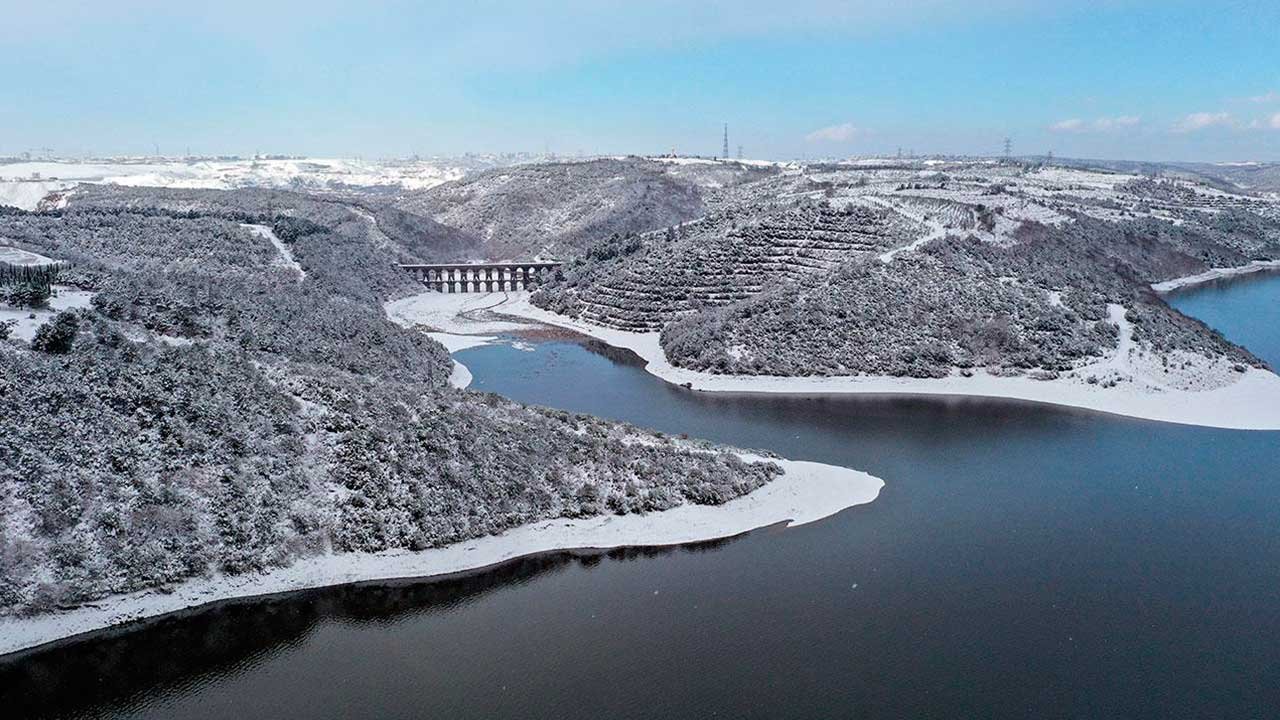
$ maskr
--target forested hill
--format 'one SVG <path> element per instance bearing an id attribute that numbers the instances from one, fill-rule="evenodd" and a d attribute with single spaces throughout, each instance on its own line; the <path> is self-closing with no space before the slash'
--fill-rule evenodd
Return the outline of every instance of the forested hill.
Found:
<path id="1" fill-rule="evenodd" d="M 1280 258 L 1280 203 L 1193 182 L 1051 167 L 963 163 L 922 167 L 900 162 L 886 167 L 812 166 L 715 193 L 710 214 L 698 221 L 656 233 L 600 236 L 532 298 L 541 307 L 617 329 L 662 332 L 661 342 L 668 358 L 677 366 L 719 373 L 783 375 L 873 375 L 939 377 L 983 369 L 996 374 L 1053 378 L 1113 354 L 1120 346 L 1116 305 L 1133 333 L 1135 358 L 1161 383 L 1177 383 L 1174 370 L 1205 362 L 1238 372 L 1262 362 L 1202 324 L 1171 309 L 1151 288 L 1151 284 L 1216 268 Z"/>
<path id="2" fill-rule="evenodd" d="M 588 244 L 614 233 L 635 233 L 670 227 L 705 215 L 704 191 L 771 175 L 772 170 L 730 163 L 703 163 L 679 165 L 635 158 L 523 165 L 491 170 L 404 197 L 399 206 L 482 238 L 481 257 L 494 260 L 537 256 L 560 259 L 578 256 Z"/>
<path id="3" fill-rule="evenodd" d="M 171 191 L 81 188 L 65 210 L 45 212 L 0 211 L 3 242 L 73 264 L 61 280 L 95 292 L 90 308 L 59 314 L 36 341 L 0 339 L 0 613 L 28 613 L 213 572 L 250 573 L 315 553 L 439 546 L 551 517 L 665 509 L 685 502 L 720 503 L 749 491 L 779 473 L 772 464 L 747 465 L 725 451 L 583 416 L 522 406 L 493 395 L 455 390 L 446 383 L 452 361 L 437 342 L 388 322 L 380 306 L 385 299 L 421 289 L 393 265 L 398 259 L 445 257 L 467 238 L 428 224 L 419 236 L 403 227 L 419 220 L 292 193 L 264 191 Z"/>

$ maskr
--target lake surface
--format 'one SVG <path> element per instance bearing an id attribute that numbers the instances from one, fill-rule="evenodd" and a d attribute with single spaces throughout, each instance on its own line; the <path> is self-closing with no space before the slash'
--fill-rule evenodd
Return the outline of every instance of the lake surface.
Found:
<path id="1" fill-rule="evenodd" d="M 457 355 L 475 373 L 475 387 L 534 402 L 869 471 L 887 481 L 879 500 L 802 528 L 761 530 L 735 539 L 688 548 L 539 556 L 444 582 L 372 583 L 217 606 L 0 663 L 0 706 L 8 712 L 70 717 L 685 718 L 1274 717 L 1280 697 L 1280 433 L 1227 431 L 1156 423 L 1015 402 L 926 398 L 809 398 L 700 394 L 667 385 L 597 347 L 556 341 L 523 350 L 507 345 L 471 349 Z M 1170 299 L 1280 367 L 1280 278 L 1274 274 L 1182 292 Z"/>

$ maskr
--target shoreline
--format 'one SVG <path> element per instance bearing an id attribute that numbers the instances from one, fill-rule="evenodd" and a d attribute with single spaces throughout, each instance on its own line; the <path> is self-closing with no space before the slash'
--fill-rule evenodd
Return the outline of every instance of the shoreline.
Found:
<path id="1" fill-rule="evenodd" d="M 1153 283 L 1150 287 L 1158 293 L 1165 293 L 1221 279 L 1237 276 L 1272 270 L 1280 271 L 1280 260 L 1255 260 L 1246 265 L 1224 268 L 1212 268 L 1202 273 L 1173 279 L 1157 283 Z"/>
<path id="2" fill-rule="evenodd" d="M 637 333 L 597 326 L 538 308 L 529 303 L 527 293 L 510 294 L 508 300 L 492 308 L 493 312 L 573 330 L 608 344 L 634 352 L 646 362 L 645 370 L 669 383 L 707 392 L 806 394 L 837 394 L 963 396 L 1018 400 L 1064 406 L 1147 420 L 1234 430 L 1280 430 L 1280 375 L 1250 367 L 1228 385 L 1209 390 L 1143 389 L 1128 383 L 1109 388 L 1072 379 L 1038 380 L 1023 376 L 997 377 L 983 373 L 934 379 L 876 376 L 809 377 L 722 375 L 676 367 L 669 363 L 659 343 L 659 332 Z M 1113 370 L 1112 359 L 1095 364 L 1100 371 Z M 1088 373 L 1095 365 L 1079 369 Z"/>
<path id="3" fill-rule="evenodd" d="M 561 551 L 670 546 L 728 538 L 783 522 L 790 528 L 826 518 L 845 509 L 875 501 L 884 481 L 861 471 L 819 463 L 742 455 L 744 460 L 769 460 L 783 466 L 784 474 L 750 493 L 719 506 L 685 504 L 669 510 L 641 515 L 605 515 L 581 519 L 555 518 L 522 525 L 501 535 L 478 538 L 424 551 L 395 550 L 376 553 L 340 553 L 302 559 L 289 566 L 258 574 L 233 576 L 219 575 L 188 580 L 170 587 L 108 597 L 75 608 L 30 617 L 0 619 L 0 657 L 80 636 L 228 600 L 252 598 L 308 589 L 382 580 L 428 579 L 481 569 L 526 556 Z"/>

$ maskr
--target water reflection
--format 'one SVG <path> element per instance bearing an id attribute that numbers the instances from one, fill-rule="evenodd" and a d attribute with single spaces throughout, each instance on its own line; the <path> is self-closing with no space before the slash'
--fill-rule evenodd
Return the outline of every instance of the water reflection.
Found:
<path id="1" fill-rule="evenodd" d="M 0 660 L 0 706 L 20 717 L 101 717 L 149 708 L 158 694 L 183 694 L 244 673 L 302 646 L 319 625 L 336 624 L 389 628 L 417 617 L 452 612 L 495 592 L 519 587 L 572 566 L 591 568 L 605 560 L 622 563 L 673 555 L 711 552 L 730 545 L 737 537 L 673 547 L 621 548 L 604 551 L 578 550 L 547 553 L 518 558 L 490 568 L 428 581 L 410 579 L 366 582 L 266 597 L 229 600 L 12 655 Z"/>

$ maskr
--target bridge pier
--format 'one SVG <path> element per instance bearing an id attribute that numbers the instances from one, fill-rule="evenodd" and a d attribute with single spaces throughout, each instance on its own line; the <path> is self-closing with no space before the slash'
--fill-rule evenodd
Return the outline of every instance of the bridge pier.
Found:
<path id="1" fill-rule="evenodd" d="M 557 262 L 522 262 L 504 263 L 448 264 L 404 264 L 399 266 L 410 272 L 420 282 L 432 291 L 454 293 L 515 291 L 528 289 L 542 279 L 545 274 L 558 268 L 561 264 Z"/>

